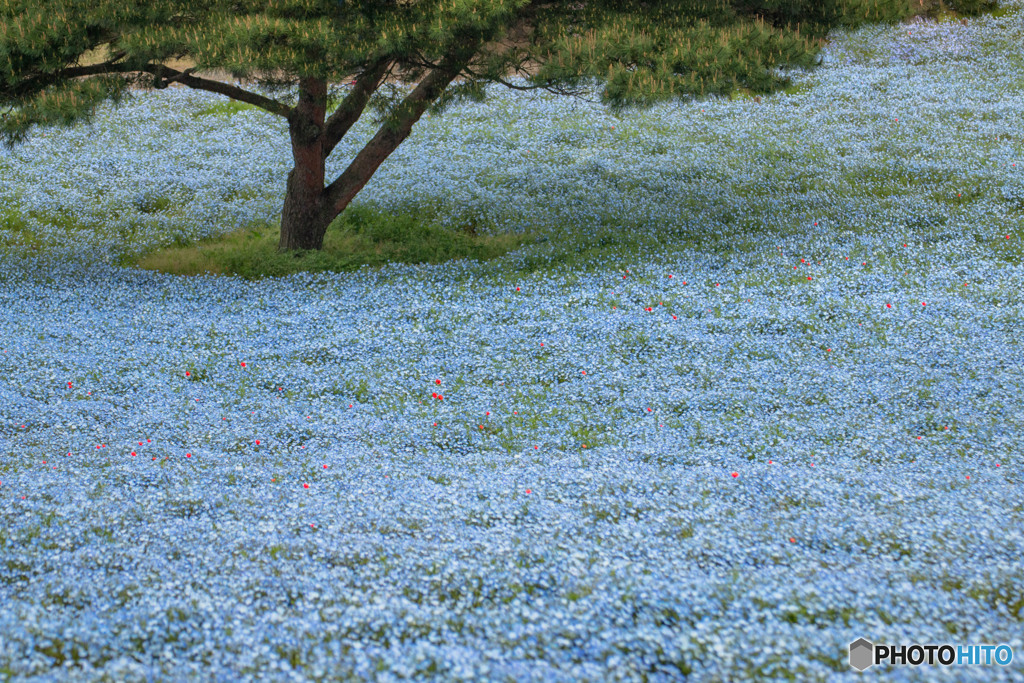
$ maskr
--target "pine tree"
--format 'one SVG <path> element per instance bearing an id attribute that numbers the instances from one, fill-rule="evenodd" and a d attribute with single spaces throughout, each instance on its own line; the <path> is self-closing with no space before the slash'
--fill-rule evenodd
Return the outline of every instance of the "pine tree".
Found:
<path id="1" fill-rule="evenodd" d="M 282 209 L 280 249 L 321 249 L 327 227 L 347 206 L 428 109 L 439 111 L 462 98 L 482 99 L 486 83 L 572 95 L 597 82 L 604 102 L 615 108 L 641 107 L 665 100 L 724 96 L 742 88 L 756 94 L 768 93 L 789 83 L 779 67 L 812 67 L 829 29 L 867 22 L 893 22 L 936 4 L 931 0 L 259 0 L 0 0 L 0 133 L 9 146 L 24 139 L 33 125 L 68 125 L 88 119 L 102 101 L 119 101 L 139 87 L 161 89 L 175 83 L 250 104 L 287 119 L 294 161 Z M 326 178 L 325 160 L 367 109 L 380 112 L 381 127 L 338 177 Z M 963 0 L 954 7 L 969 14 L 994 7 L 993 0 Z M 209 70 L 226 71 L 237 80 L 234 84 L 208 77 Z M 331 99 L 331 84 L 348 84 L 336 102 Z M 387 86 L 397 80 L 416 85 L 405 91 Z"/>

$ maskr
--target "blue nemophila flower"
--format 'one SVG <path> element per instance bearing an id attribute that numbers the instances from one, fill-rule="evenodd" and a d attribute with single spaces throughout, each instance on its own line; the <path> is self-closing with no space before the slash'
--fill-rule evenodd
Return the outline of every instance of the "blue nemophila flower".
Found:
<path id="1" fill-rule="evenodd" d="M 836 38 L 818 71 L 794 74 L 794 88 L 771 97 L 664 106 L 620 118 L 586 102 L 494 91 L 491 99 L 423 120 L 358 199 L 385 212 L 418 211 L 458 227 L 470 218 L 496 232 L 534 231 L 549 237 L 498 260 L 297 275 L 254 283 L 222 277 L 181 278 L 113 266 L 113 257 L 274 220 L 289 165 L 286 128 L 255 110 L 218 120 L 202 114 L 214 97 L 173 88 L 100 113 L 94 126 L 41 133 L 0 161 L 0 228 L 0 509 L 0 584 L 9 587 L 0 617 L 0 666 L 17 677 L 362 678 L 613 680 L 828 678 L 847 672 L 846 646 L 860 636 L 881 642 L 1007 643 L 1021 652 L 1021 376 L 1013 351 L 1021 345 L 1022 102 L 1010 85 L 1020 77 L 1004 54 L 1022 29 L 1021 3 L 1005 15 L 952 23 L 868 28 Z M 340 150 L 353 155 L 374 129 L 363 122 Z M 1020 664 L 977 675 L 1020 677 Z M 936 681 L 945 673 L 923 666 L 913 676 Z"/>

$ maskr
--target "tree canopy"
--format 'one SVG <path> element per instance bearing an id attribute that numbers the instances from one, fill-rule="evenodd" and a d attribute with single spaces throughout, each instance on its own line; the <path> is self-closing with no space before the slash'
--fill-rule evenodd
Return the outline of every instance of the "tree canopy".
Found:
<path id="1" fill-rule="evenodd" d="M 924 0 L 259 0 L 0 0 L 0 134 L 9 146 L 26 138 L 33 125 L 69 125 L 89 118 L 100 103 L 123 98 L 139 87 L 161 89 L 174 84 L 210 91 L 263 109 L 288 120 L 294 161 L 282 213 L 281 249 L 319 248 L 328 223 L 344 209 L 427 109 L 439 111 L 462 98 L 482 99 L 488 82 L 521 89 L 541 88 L 571 96 L 598 82 L 602 100 L 614 108 L 647 106 L 658 102 L 729 94 L 739 89 L 765 94 L 789 84 L 782 67 L 813 67 L 828 30 L 868 22 L 892 22 L 923 11 Z M 324 161 L 368 107 L 382 114 L 381 129 L 337 179 L 325 178 Z M 966 14 L 993 8 L 994 0 L 959 0 L 954 8 Z M 331 102 L 330 84 L 347 84 L 339 101 Z M 409 90 L 389 86 L 397 81 L 416 85 Z M 232 78 L 219 80 L 209 74 L 216 70 Z"/>

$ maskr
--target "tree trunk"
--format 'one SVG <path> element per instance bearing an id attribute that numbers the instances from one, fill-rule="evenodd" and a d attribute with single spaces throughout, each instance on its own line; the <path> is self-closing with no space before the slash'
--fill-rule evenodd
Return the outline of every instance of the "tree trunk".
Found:
<path id="1" fill-rule="evenodd" d="M 472 44 L 444 58 L 404 99 L 391 120 L 385 122 L 377 133 L 355 157 L 344 172 L 325 188 L 325 160 L 344 133 L 358 118 L 371 92 L 376 89 L 390 62 L 381 59 L 359 79 L 349 107 L 344 107 L 325 124 L 327 84 L 323 79 L 304 78 L 299 81 L 299 102 L 289 119 L 294 165 L 288 177 L 286 195 L 282 213 L 279 251 L 294 249 L 322 249 L 324 235 L 328 226 L 350 203 L 388 157 L 409 135 L 413 126 L 432 102 L 436 100 L 469 61 L 478 46 Z"/>
<path id="2" fill-rule="evenodd" d="M 279 251 L 303 249 L 321 249 L 327 227 L 336 215 L 324 210 L 325 151 L 323 135 L 326 107 L 327 84 L 323 79 L 305 78 L 299 81 L 299 102 L 289 120 L 289 127 L 294 165 L 288 176 L 286 192 L 281 218 Z"/>
<path id="3" fill-rule="evenodd" d="M 318 163 L 314 159 L 309 162 L 312 167 L 296 165 L 288 175 L 286 194 L 281 217 L 279 251 L 294 250 L 318 250 L 322 248 L 324 235 L 334 217 L 323 209 L 323 187 L 324 162 L 321 158 Z M 318 167 L 320 182 L 316 181 Z"/>
<path id="4" fill-rule="evenodd" d="M 371 178 L 379 164 L 369 165 L 361 164 L 354 169 L 359 180 L 358 187 L 352 191 L 341 201 L 328 202 L 324 184 L 325 172 L 325 160 L 320 145 L 306 146 L 296 145 L 293 135 L 293 154 L 296 164 L 288 176 L 284 205 L 282 210 L 279 251 L 294 250 L 319 250 L 323 248 L 323 239 L 329 225 L 347 206 L 358 192 Z M 381 154 L 382 160 L 392 150 Z"/>

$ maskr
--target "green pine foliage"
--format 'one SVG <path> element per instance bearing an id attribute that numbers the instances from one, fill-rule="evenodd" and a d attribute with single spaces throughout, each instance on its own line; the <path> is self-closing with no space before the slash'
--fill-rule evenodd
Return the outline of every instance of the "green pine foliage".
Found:
<path id="1" fill-rule="evenodd" d="M 899 20 L 924 7 L 922 0 L 587 0 L 535 2 L 523 0 L 319 0 L 223 1 L 111 0 L 91 2 L 60 0 L 0 0 L 0 109 L 3 113 L 2 135 L 9 144 L 23 138 L 32 124 L 68 124 L 87 117 L 102 100 L 122 98 L 131 86 L 164 87 L 179 74 L 160 67 L 173 60 L 189 60 L 198 72 L 219 68 L 238 78 L 289 87 L 305 76 L 340 82 L 356 77 L 380 59 L 389 60 L 389 73 L 414 82 L 456 50 L 470 48 L 474 55 L 452 93 L 439 102 L 482 94 L 481 83 L 529 74 L 534 85 L 571 90 L 571 86 L 592 78 L 605 82 L 604 99 L 613 106 L 640 106 L 666 99 L 727 95 L 739 88 L 762 94 L 787 85 L 777 66 L 813 66 L 824 35 L 833 26 Z M 948 6 L 928 0 L 928 9 L 955 9 L 970 14 L 993 8 L 993 0 L 960 0 Z"/>

